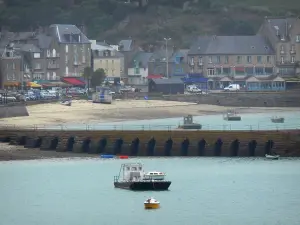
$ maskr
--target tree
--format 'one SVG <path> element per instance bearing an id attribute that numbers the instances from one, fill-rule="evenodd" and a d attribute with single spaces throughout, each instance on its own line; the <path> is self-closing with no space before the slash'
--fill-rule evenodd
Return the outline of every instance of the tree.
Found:
<path id="1" fill-rule="evenodd" d="M 92 73 L 91 82 L 91 86 L 93 87 L 100 86 L 102 82 L 103 82 L 106 76 L 105 71 L 101 68 L 99 69 L 98 69 Z"/>
<path id="2" fill-rule="evenodd" d="M 88 86 L 87 89 L 88 89 L 87 92 L 89 92 L 90 82 L 92 78 L 93 72 L 91 67 L 85 67 L 84 70 L 83 75 L 82 75 L 85 80 L 86 81 Z"/>

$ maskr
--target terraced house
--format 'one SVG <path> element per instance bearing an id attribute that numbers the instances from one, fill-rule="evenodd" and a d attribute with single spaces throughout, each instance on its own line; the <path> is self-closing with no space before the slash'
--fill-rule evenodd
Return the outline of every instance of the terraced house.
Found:
<path id="1" fill-rule="evenodd" d="M 287 77 L 291 77 L 300 74 L 300 18 L 270 18 L 266 17 L 263 23 L 258 32 L 260 35 L 264 36 L 266 40 L 270 43 L 272 47 L 275 51 L 275 57 L 276 73 L 282 76 Z"/>
<path id="2" fill-rule="evenodd" d="M 87 37 L 81 32 L 79 28 L 74 25 L 68 25 L 56 24 L 45 28 L 41 28 L 35 32 L 23 32 L 19 33 L 5 32 L 1 32 L 0 48 L 1 46 L 1 74 L 2 86 L 21 86 L 25 81 L 42 80 L 59 80 L 65 77 L 80 77 L 85 67 L 91 65 L 91 44 Z"/>
<path id="3" fill-rule="evenodd" d="M 189 73 L 199 73 L 208 78 L 209 88 L 214 89 L 222 88 L 230 83 L 238 83 L 249 90 L 284 90 L 286 81 L 290 78 L 299 74 L 299 58 L 300 44 L 299 37 L 300 29 L 299 18 L 276 19 L 266 18 L 257 35 L 251 36 L 202 36 L 192 45 L 188 54 Z"/>

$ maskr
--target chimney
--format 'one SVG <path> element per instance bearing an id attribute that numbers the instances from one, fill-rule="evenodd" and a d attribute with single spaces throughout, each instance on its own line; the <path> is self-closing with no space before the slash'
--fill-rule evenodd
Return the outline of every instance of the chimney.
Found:
<path id="1" fill-rule="evenodd" d="M 286 32 L 285 36 L 288 37 L 288 22 L 287 19 L 285 25 L 286 30 L 285 34 Z"/>

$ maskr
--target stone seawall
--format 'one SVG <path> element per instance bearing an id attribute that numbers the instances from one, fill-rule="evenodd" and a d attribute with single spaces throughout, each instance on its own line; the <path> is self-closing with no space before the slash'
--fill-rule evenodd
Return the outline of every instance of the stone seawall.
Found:
<path id="1" fill-rule="evenodd" d="M 69 151 L 78 153 L 83 152 L 94 154 L 117 154 L 144 156 L 237 156 L 263 156 L 271 150 L 265 147 L 268 140 L 272 140 L 274 144 L 272 151 L 283 156 L 300 156 L 300 131 L 262 131 L 256 132 L 252 131 L 61 131 L 39 130 L 11 130 L 0 130 L 0 137 L 2 141 L 17 145 L 23 145 L 28 148 L 39 148 L 43 150 L 63 152 Z M 132 140 L 137 137 L 140 139 L 140 144 L 137 152 L 134 152 L 130 146 L 132 142 Z M 149 152 L 148 140 L 152 137 L 156 138 L 156 145 L 153 153 Z M 118 151 L 114 148 L 115 140 L 121 137 L 124 141 L 122 148 Z M 190 143 L 188 149 L 183 150 L 181 146 L 182 142 L 185 137 L 189 137 Z M 165 147 L 165 142 L 170 136 L 173 140 L 173 147 L 168 151 Z M 215 142 L 218 138 L 222 138 L 223 144 L 217 154 Z M 237 138 L 240 143 L 237 150 L 233 150 L 232 143 Z M 207 143 L 205 148 L 198 147 L 199 141 L 203 138 Z M 249 143 L 253 140 L 257 141 L 257 145 L 254 150 L 249 148 Z M 100 140 L 107 137 L 107 146 L 103 147 Z"/>
<path id="2" fill-rule="evenodd" d="M 183 95 L 163 96 L 164 100 L 174 101 L 195 102 L 202 104 L 207 104 L 224 106 L 243 107 L 300 107 L 300 92 L 294 92 L 262 93 L 254 93 L 250 92 L 236 93 L 226 93 L 212 93 L 205 95 Z"/>
<path id="3" fill-rule="evenodd" d="M 4 105 L 0 105 L 0 118 L 18 117 L 25 116 L 29 116 L 29 114 L 27 110 L 26 105 L 22 104 L 8 104 Z"/>

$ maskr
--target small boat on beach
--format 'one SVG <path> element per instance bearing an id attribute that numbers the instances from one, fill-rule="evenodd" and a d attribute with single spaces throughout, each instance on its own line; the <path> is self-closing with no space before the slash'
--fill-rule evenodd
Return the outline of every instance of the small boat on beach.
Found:
<path id="1" fill-rule="evenodd" d="M 273 155 L 265 154 L 265 156 L 267 159 L 274 160 L 278 160 L 280 157 L 280 155 Z"/>
<path id="2" fill-rule="evenodd" d="M 152 190 L 159 191 L 168 190 L 169 186 L 171 185 L 171 181 L 169 181 L 165 180 L 165 174 L 161 172 L 151 172 L 145 173 L 143 169 L 143 165 L 140 163 L 124 163 L 126 164 L 122 164 L 118 175 L 114 177 L 114 187 L 117 188 L 132 190 L 137 191 L 143 191 Z"/>
<path id="3" fill-rule="evenodd" d="M 241 121 L 241 116 L 237 114 L 238 113 L 234 110 L 227 110 L 227 112 L 223 115 L 223 119 L 229 121 Z"/>
<path id="4" fill-rule="evenodd" d="M 60 102 L 61 105 L 70 106 L 71 106 L 72 103 L 71 100 L 64 100 Z"/>
<path id="5" fill-rule="evenodd" d="M 145 210 L 146 209 L 156 209 L 160 208 L 160 202 L 155 199 L 152 197 L 150 198 L 148 198 L 144 203 Z"/>
<path id="6" fill-rule="evenodd" d="M 273 117 L 272 119 L 271 117 L 271 121 L 274 123 L 284 123 L 285 120 L 284 117 Z"/>

